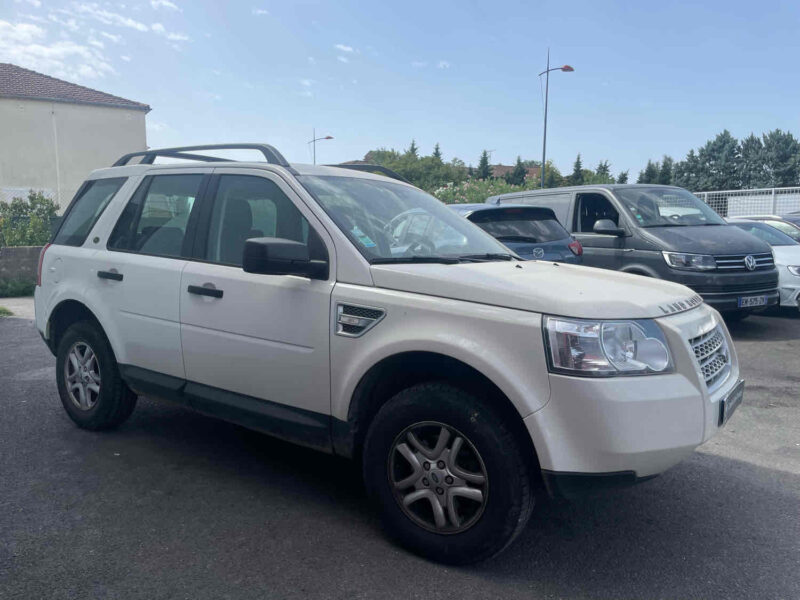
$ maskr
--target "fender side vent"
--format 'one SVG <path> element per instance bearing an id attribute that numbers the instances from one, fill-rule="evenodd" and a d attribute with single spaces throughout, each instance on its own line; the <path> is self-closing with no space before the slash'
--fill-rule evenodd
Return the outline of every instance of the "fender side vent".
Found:
<path id="1" fill-rule="evenodd" d="M 383 319 L 385 315 L 385 310 L 381 309 L 349 304 L 337 304 L 336 334 L 347 337 L 359 337 L 365 333 Z"/>

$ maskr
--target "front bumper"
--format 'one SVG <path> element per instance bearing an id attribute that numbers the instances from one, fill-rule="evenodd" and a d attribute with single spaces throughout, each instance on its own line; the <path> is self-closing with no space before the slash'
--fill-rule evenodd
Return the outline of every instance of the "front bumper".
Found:
<path id="1" fill-rule="evenodd" d="M 671 269 L 670 274 L 670 279 L 687 286 L 699 294 L 707 304 L 721 312 L 728 312 L 744 310 L 748 311 L 761 310 L 766 307 L 777 305 L 780 298 L 778 290 L 778 272 L 774 269 L 762 271 L 721 273 L 716 271 L 704 272 L 682 271 Z M 738 304 L 738 298 L 749 296 L 767 296 L 767 302 L 765 306 L 754 308 L 740 308 Z"/>
<path id="2" fill-rule="evenodd" d="M 675 373 L 635 377 L 618 377 L 603 379 L 550 374 L 551 399 L 543 408 L 527 417 L 525 423 L 534 443 L 545 479 L 552 493 L 559 494 L 558 488 L 592 487 L 583 484 L 594 482 L 606 487 L 628 484 L 657 475 L 684 459 L 719 430 L 720 401 L 734 388 L 739 378 L 738 362 L 727 329 L 721 324 L 731 355 L 730 369 L 724 381 L 709 393 L 688 340 L 695 338 L 722 323 L 721 315 L 703 304 L 694 309 L 658 320 L 672 350 Z"/>

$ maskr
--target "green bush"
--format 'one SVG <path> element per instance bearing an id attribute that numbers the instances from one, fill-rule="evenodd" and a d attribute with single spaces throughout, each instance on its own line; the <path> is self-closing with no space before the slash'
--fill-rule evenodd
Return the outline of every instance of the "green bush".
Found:
<path id="1" fill-rule="evenodd" d="M 15 297 L 30 296 L 34 294 L 35 283 L 28 280 L 0 280 L 0 297 Z"/>
<path id="2" fill-rule="evenodd" d="M 530 189 L 538 189 L 538 179 L 526 180 L 523 185 L 513 185 L 508 183 L 503 179 L 489 179 L 483 180 L 471 179 L 459 184 L 444 186 L 430 191 L 433 195 L 446 204 L 457 203 L 483 203 L 491 196 Z"/>
<path id="3" fill-rule="evenodd" d="M 0 203 L 0 246 L 40 246 L 46 244 L 50 239 L 51 235 L 50 222 L 56 218 L 58 206 L 41 192 L 30 190 L 27 199 L 19 198 L 13 198 L 10 203 Z"/>

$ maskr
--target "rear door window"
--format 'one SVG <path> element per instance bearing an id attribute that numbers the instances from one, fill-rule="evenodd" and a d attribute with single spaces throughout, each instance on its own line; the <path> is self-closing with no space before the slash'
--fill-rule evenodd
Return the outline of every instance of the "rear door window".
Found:
<path id="1" fill-rule="evenodd" d="M 90 181 L 85 185 L 71 205 L 54 239 L 52 243 L 71 246 L 81 246 L 99 218 L 112 199 L 122 186 L 127 178 L 111 178 Z"/>
<path id="2" fill-rule="evenodd" d="M 188 255 L 183 248 L 188 222 L 201 188 L 205 175 L 201 174 L 156 175 L 145 181 L 126 207 L 121 215 L 109 240 L 108 248 L 158 256 L 177 257 Z"/>

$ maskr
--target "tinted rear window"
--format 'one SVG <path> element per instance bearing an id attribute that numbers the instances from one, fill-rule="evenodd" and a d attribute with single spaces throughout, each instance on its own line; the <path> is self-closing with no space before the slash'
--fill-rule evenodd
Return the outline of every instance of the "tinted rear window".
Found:
<path id="1" fill-rule="evenodd" d="M 503 211 L 480 211 L 480 219 L 473 222 L 485 231 L 500 241 L 541 243 L 560 240 L 571 236 L 555 218 L 532 218 L 523 214 L 507 213 Z"/>
<path id="2" fill-rule="evenodd" d="M 112 178 L 91 181 L 79 192 L 79 196 L 74 200 L 63 220 L 61 225 L 52 243 L 73 246 L 81 246 L 85 241 L 90 231 L 108 204 L 124 183 L 127 178 Z"/>

